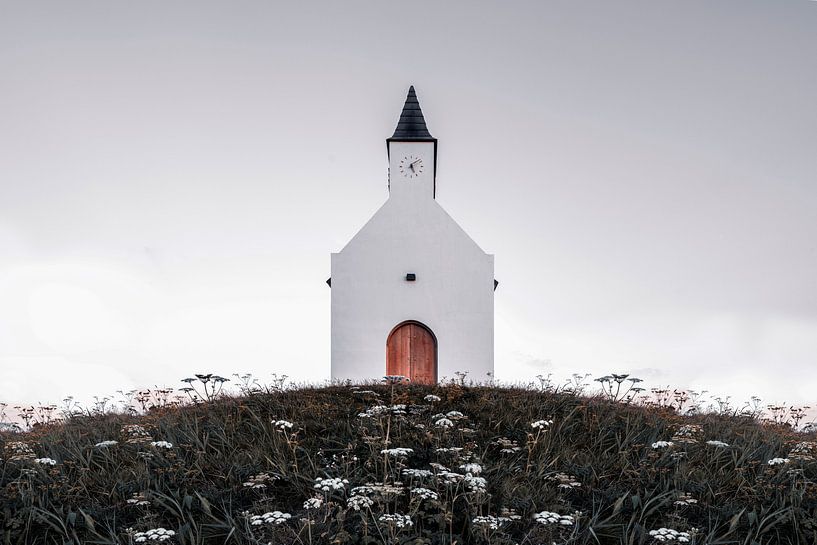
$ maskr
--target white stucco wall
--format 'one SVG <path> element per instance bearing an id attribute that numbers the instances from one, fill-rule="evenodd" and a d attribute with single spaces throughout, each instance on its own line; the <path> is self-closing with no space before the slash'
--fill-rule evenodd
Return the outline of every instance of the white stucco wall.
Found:
<path id="1" fill-rule="evenodd" d="M 392 143 L 390 157 L 390 197 L 342 251 L 331 255 L 331 372 L 334 379 L 380 379 L 385 373 L 387 336 L 396 325 L 407 320 L 416 320 L 428 326 L 436 336 L 438 345 L 438 379 L 452 378 L 455 371 L 468 371 L 468 377 L 482 381 L 488 379 L 487 373 L 493 373 L 494 341 L 494 257 L 482 251 L 432 197 L 433 171 L 433 143 Z M 397 162 L 407 154 L 423 156 L 425 168 L 422 176 L 409 180 L 397 175 Z M 406 282 L 405 277 L 410 271 L 418 275 L 415 282 Z"/>

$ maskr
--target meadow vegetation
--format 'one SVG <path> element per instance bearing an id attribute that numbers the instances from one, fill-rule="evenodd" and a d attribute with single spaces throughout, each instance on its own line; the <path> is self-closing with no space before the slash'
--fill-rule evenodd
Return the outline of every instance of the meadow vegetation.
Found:
<path id="1" fill-rule="evenodd" d="M 758 406 L 758 400 L 736 410 L 725 399 L 703 408 L 698 394 L 667 389 L 642 390 L 638 380 L 621 374 L 598 378 L 596 390 L 589 391 L 587 376 L 574 375 L 568 384 L 556 386 L 543 376 L 536 384 L 506 386 L 468 383 L 464 374 L 435 386 L 414 385 L 392 376 L 378 383 L 288 387 L 280 377 L 262 387 L 250 375 L 234 376 L 239 389 L 225 392 L 226 378 L 199 374 L 178 391 L 167 389 L 122 393 L 121 404 L 105 398 L 86 410 L 67 399 L 64 407 L 22 407 L 23 429 L 0 431 L 0 535 L 4 544 L 429 544 L 650 544 L 665 543 L 726 544 L 817 544 L 817 434 L 804 425 L 802 408 Z"/>

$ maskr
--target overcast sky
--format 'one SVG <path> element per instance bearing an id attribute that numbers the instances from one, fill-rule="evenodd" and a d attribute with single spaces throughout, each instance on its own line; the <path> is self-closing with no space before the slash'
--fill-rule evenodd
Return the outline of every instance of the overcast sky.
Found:
<path id="1" fill-rule="evenodd" d="M 392 133 L 409 85 L 414 83 L 431 132 L 439 139 L 438 200 L 484 250 L 496 255 L 496 375 L 504 381 L 524 380 L 543 374 L 631 372 L 651 385 L 704 389 L 743 400 L 754 394 L 775 402 L 817 404 L 817 1 L 543 2 L 153 2 L 0 2 L 0 401 L 55 402 L 69 394 L 84 398 L 136 387 L 172 385 L 194 372 L 252 372 L 267 381 L 273 372 L 308 381 L 323 381 L 329 374 L 330 252 L 339 251 L 387 197 L 385 139 Z"/>

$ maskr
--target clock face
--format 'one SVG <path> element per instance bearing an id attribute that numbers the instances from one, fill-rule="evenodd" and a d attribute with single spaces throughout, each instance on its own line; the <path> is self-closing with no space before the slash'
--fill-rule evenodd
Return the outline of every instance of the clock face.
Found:
<path id="1" fill-rule="evenodd" d="M 423 172 L 424 166 L 422 159 L 412 155 L 409 155 L 400 160 L 399 169 L 403 177 L 414 178 L 418 176 Z"/>

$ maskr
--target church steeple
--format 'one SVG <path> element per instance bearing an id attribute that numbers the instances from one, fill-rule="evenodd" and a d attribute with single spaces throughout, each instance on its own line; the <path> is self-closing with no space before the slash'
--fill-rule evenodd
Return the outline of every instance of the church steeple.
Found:
<path id="1" fill-rule="evenodd" d="M 433 141 L 435 140 L 428 131 L 424 117 L 418 101 L 414 87 L 410 86 L 404 106 L 394 133 L 388 140 L 405 141 Z"/>
<path id="2" fill-rule="evenodd" d="M 386 139 L 389 162 L 389 191 L 393 196 L 395 190 L 399 193 L 419 193 L 435 198 L 436 190 L 437 140 L 429 133 L 414 87 L 410 86 L 398 123 L 393 135 Z"/>

